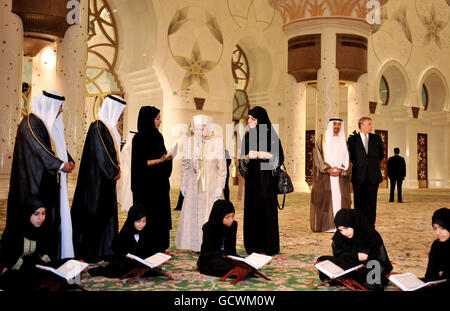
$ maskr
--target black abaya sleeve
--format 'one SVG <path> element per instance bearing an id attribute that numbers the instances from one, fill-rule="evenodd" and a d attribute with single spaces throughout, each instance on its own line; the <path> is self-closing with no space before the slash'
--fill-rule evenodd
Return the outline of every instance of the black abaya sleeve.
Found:
<path id="1" fill-rule="evenodd" d="M 75 165 L 75 162 L 73 158 L 71 157 L 70 153 L 67 153 L 68 158 L 68 162 L 73 162 Z"/>
<path id="2" fill-rule="evenodd" d="M 281 142 L 281 140 L 278 140 L 279 145 L 278 149 L 278 153 L 272 153 L 272 156 L 276 159 L 274 163 L 273 162 L 274 169 L 279 169 L 284 163 L 284 154 Z"/>
<path id="3" fill-rule="evenodd" d="M 115 191 L 115 178 L 120 171 L 113 139 L 106 126 L 102 122 L 97 120 L 91 124 L 88 131 L 83 149 L 77 183 L 74 195 L 71 213 L 73 222 L 77 225 L 85 224 L 82 214 L 76 214 L 82 211 L 95 215 L 99 215 L 110 207 L 115 205 L 115 195 L 110 198 L 109 192 Z M 104 202 L 105 197 L 109 198 L 111 202 Z"/>
<path id="4" fill-rule="evenodd" d="M 91 129 L 95 132 L 91 134 L 92 141 L 90 146 L 94 155 L 96 164 L 105 178 L 109 180 L 114 180 L 118 173 L 120 169 L 118 164 L 117 155 L 114 143 L 113 138 L 110 133 L 106 126 L 100 121 L 96 121 L 93 129 Z"/>
<path id="5" fill-rule="evenodd" d="M 57 158 L 54 152 L 51 148 L 51 140 L 45 125 L 35 114 L 30 114 L 23 118 L 18 128 L 14 148 L 8 196 L 7 217 L 5 232 L 11 239 L 22 238 L 22 222 L 24 209 L 23 205 L 26 199 L 31 195 L 39 195 L 44 202 L 47 209 L 47 213 L 50 213 L 50 209 L 59 206 L 59 184 L 57 178 L 58 171 L 63 161 Z"/>
<path id="6" fill-rule="evenodd" d="M 9 235 L 9 230 L 5 230 L 2 236 L 2 239 L 0 243 L 0 273 L 5 267 L 9 269 L 14 266 L 17 261 L 20 257 L 23 252 L 23 237 L 20 235 Z"/>
<path id="7" fill-rule="evenodd" d="M 133 195 L 136 195 L 139 191 L 145 184 L 145 173 L 147 169 L 147 158 L 145 150 L 145 143 L 143 140 L 143 136 L 137 134 L 133 137 L 132 144 L 132 149 L 131 172 L 131 188 L 133 192 Z M 133 202 L 136 203 L 143 203 L 141 202 Z"/>
<path id="8" fill-rule="evenodd" d="M 334 235 L 332 245 L 333 253 L 333 257 L 337 259 L 340 263 L 337 263 L 341 268 L 346 269 L 350 268 L 360 263 L 359 261 L 357 252 L 354 249 L 351 244 L 346 242 L 342 236 L 338 236 L 338 232 Z"/>
<path id="9" fill-rule="evenodd" d="M 224 252 L 229 255 L 235 255 L 237 254 L 236 249 L 236 240 L 237 228 L 238 224 L 235 220 L 230 227 L 226 231 L 226 233 L 224 239 Z"/>
<path id="10" fill-rule="evenodd" d="M 439 272 L 443 270 L 440 269 L 439 260 L 439 250 L 438 252 L 439 241 L 435 240 L 432 245 L 430 250 L 428 263 L 426 272 L 425 277 L 426 281 L 431 281 L 438 280 L 442 278 L 443 277 L 439 276 Z"/>
<path id="11" fill-rule="evenodd" d="M 169 178 L 170 178 L 172 172 L 173 166 L 173 162 L 170 158 L 170 160 L 168 160 L 161 164 L 162 165 L 164 166 L 165 173 L 168 179 Z"/>
<path id="12" fill-rule="evenodd" d="M 34 154 L 38 156 L 43 164 L 47 171 L 52 174 L 56 174 L 63 161 L 57 157 L 51 147 L 50 137 L 46 128 L 42 121 L 33 115 L 27 116 L 29 133 L 24 134 L 27 136 L 31 136 L 27 141 L 29 146 Z M 25 154 L 23 155 L 30 156 L 30 154 Z"/>
<path id="13" fill-rule="evenodd" d="M 213 256 L 219 253 L 220 249 L 218 246 L 218 241 L 219 237 L 214 233 L 216 232 L 212 230 L 205 224 L 202 229 L 203 231 L 203 236 L 200 255 L 206 257 Z"/>

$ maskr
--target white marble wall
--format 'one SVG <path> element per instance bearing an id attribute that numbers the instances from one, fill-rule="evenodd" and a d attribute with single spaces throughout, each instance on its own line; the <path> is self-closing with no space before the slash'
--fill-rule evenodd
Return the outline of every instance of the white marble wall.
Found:
<path id="1" fill-rule="evenodd" d="M 35 96 L 39 94 L 44 90 L 56 90 L 57 88 L 55 84 L 56 80 L 56 45 L 50 46 L 43 49 L 34 57 L 32 59 L 32 74 L 31 83 L 32 87 L 30 100 L 32 101 Z"/>
<path id="2" fill-rule="evenodd" d="M 23 38 L 23 28 L 22 23 L 19 17 L 11 12 L 12 4 L 12 0 L 0 0 L 0 92 L 2 99 L 0 107 L 0 175 L 10 174 L 12 155 L 17 126 L 20 121 L 21 86 L 22 80 L 22 60 Z"/>
<path id="3" fill-rule="evenodd" d="M 369 39 L 368 61 L 369 67 L 369 100 L 378 102 L 377 112 L 374 116 L 374 128 L 388 130 L 389 136 L 388 157 L 393 154 L 393 148 L 399 145 L 400 149 L 404 149 L 403 156 L 408 149 L 408 154 L 405 158 L 408 167 L 406 186 L 414 188 L 418 186 L 417 175 L 417 133 L 428 133 L 428 175 L 429 187 L 448 187 L 449 174 L 447 169 L 450 158 L 448 153 L 447 132 L 449 125 L 448 120 L 448 105 L 450 101 L 448 87 L 450 79 L 450 65 L 448 58 L 450 51 L 450 28 L 447 23 L 440 23 L 435 33 L 423 22 L 427 19 L 436 21 L 447 21 L 450 14 L 450 4 L 443 0 L 408 1 L 404 0 L 390 1 L 381 9 L 384 17 L 378 31 L 373 34 Z M 387 78 L 391 91 L 390 107 L 380 107 L 381 102 L 378 91 L 380 78 L 383 74 Z M 430 105 L 427 112 L 423 110 L 421 98 L 423 82 L 431 90 Z M 419 119 L 413 119 L 410 107 L 420 107 Z M 433 72 L 433 79 L 428 79 Z"/>

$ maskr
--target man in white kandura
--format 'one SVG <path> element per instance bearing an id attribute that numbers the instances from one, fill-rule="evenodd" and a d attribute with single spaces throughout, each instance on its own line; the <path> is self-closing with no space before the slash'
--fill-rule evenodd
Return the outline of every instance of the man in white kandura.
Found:
<path id="1" fill-rule="evenodd" d="M 330 120 L 325 134 L 321 134 L 316 141 L 314 150 L 313 167 L 313 183 L 311 191 L 310 218 L 311 230 L 314 232 L 335 232 L 334 217 L 341 208 L 351 208 L 350 183 L 349 154 L 343 127 L 343 122 L 341 119 L 333 118 Z"/>
<path id="2" fill-rule="evenodd" d="M 199 252 L 202 244 L 202 225 L 207 222 L 214 202 L 222 197 L 222 193 L 225 185 L 226 173 L 226 163 L 224 147 L 222 138 L 217 136 L 212 130 L 212 118 L 204 115 L 195 115 L 193 121 L 194 135 L 185 142 L 183 150 L 183 159 L 181 165 L 181 191 L 184 197 L 178 228 L 175 241 L 175 246 L 180 249 L 186 249 Z"/>
<path id="3" fill-rule="evenodd" d="M 75 165 L 67 150 L 64 133 L 64 126 L 62 110 L 65 103 L 65 98 L 60 94 L 54 91 L 45 91 L 43 95 L 36 96 L 32 104 L 32 111 L 43 119 L 50 133 L 50 136 L 54 143 L 57 157 L 63 161 L 72 163 L 72 169 Z M 60 170 L 60 208 L 59 212 L 60 222 L 56 220 L 56 224 L 60 223 L 60 228 L 54 230 L 60 234 L 59 239 L 59 249 L 58 258 L 62 259 L 74 257 L 74 251 L 72 239 L 72 226 L 68 193 L 68 185 L 67 172 Z M 53 108 L 46 111 L 43 102 L 47 102 L 49 108 L 51 102 Z M 46 117 L 51 114 L 56 115 L 56 119 Z"/>
<path id="4" fill-rule="evenodd" d="M 137 132 L 130 131 L 126 140 L 126 142 L 120 154 L 121 174 L 121 178 L 119 179 L 117 196 L 117 200 L 121 207 L 121 212 L 127 212 L 133 204 L 133 195 L 131 189 L 131 163 L 132 145 L 132 141 L 134 136 Z"/>

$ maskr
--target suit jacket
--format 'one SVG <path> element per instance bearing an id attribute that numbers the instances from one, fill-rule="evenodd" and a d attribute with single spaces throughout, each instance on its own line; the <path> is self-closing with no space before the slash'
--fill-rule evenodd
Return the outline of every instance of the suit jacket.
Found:
<path id="1" fill-rule="evenodd" d="M 350 159 L 353 165 L 352 170 L 352 183 L 362 184 L 367 179 L 373 184 L 380 183 L 383 179 L 381 173 L 380 163 L 384 156 L 384 151 L 381 138 L 379 135 L 369 133 L 369 142 L 368 151 L 367 155 L 360 135 L 359 133 L 349 137 L 348 143 Z"/>
<path id="2" fill-rule="evenodd" d="M 391 179 L 399 180 L 403 180 L 406 175 L 406 164 L 404 158 L 398 155 L 394 155 L 388 159 L 387 166 L 388 173 L 388 177 Z"/>

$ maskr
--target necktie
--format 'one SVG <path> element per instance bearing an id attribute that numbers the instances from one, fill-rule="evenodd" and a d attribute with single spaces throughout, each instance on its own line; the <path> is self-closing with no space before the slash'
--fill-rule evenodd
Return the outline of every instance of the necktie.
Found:
<path id="1" fill-rule="evenodd" d="M 365 138 L 365 143 L 364 145 L 365 149 L 367 155 L 368 153 L 368 134 L 363 134 L 366 136 L 364 136 Z"/>

